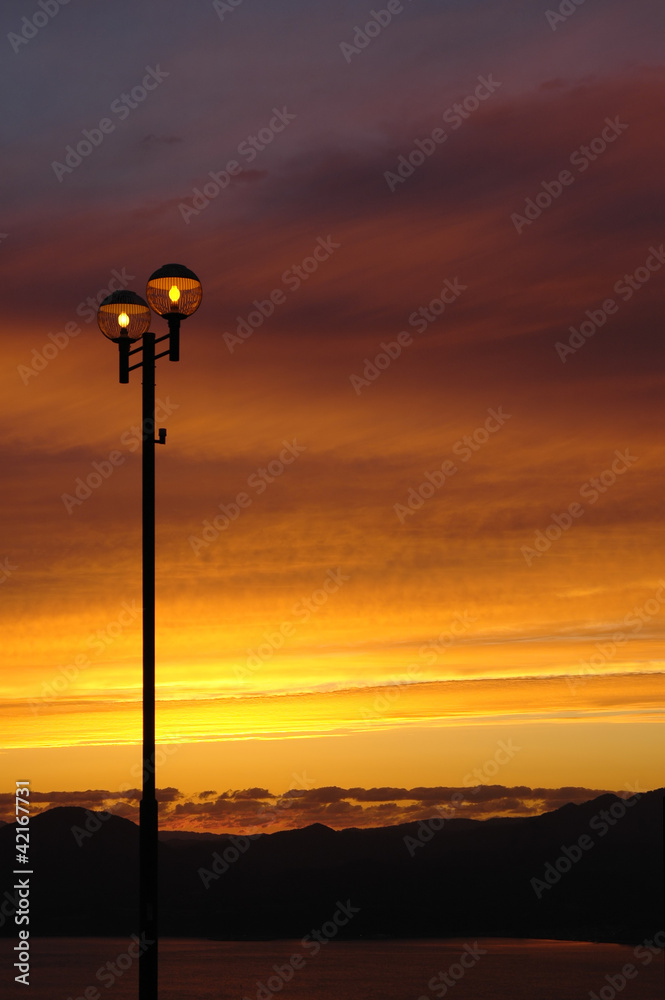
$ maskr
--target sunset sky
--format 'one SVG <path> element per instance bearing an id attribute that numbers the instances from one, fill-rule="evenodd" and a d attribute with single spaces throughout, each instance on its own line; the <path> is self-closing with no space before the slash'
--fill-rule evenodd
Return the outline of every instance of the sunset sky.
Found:
<path id="1" fill-rule="evenodd" d="M 428 814 L 460 788 L 497 786 L 468 794 L 463 815 L 526 814 L 605 791 L 644 791 L 662 786 L 665 607 L 665 400 L 662 2 L 588 1 L 565 16 L 544 0 L 408 0 L 373 6 L 347 0 L 66 4 L 35 29 L 32 4 L 9 0 L 3 6 L 4 161 L 0 245 L 3 260 L 0 599 L 3 652 L 0 699 L 2 817 L 10 819 L 14 780 L 30 780 L 37 804 L 82 804 L 135 816 L 141 738 L 141 375 L 119 386 L 116 349 L 96 327 L 96 302 L 119 285 L 143 295 L 150 272 L 172 260 L 195 270 L 203 285 L 202 308 L 183 325 L 180 363 L 157 362 L 158 425 L 168 428 L 167 447 L 157 449 L 157 728 L 165 825 L 218 829 L 323 821 L 332 826 L 379 824 Z M 265 813 L 290 788 L 297 810 Z"/>

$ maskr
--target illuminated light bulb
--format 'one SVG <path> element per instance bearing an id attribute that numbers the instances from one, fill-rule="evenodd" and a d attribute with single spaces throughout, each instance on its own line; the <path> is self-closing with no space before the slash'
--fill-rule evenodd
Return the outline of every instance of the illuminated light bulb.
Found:
<path id="1" fill-rule="evenodd" d="M 123 312 L 118 315 L 118 323 L 121 327 L 125 328 L 130 324 L 130 319 L 127 313 Z"/>
<path id="2" fill-rule="evenodd" d="M 180 298 L 180 291 L 177 286 L 173 285 L 169 290 L 169 297 L 172 303 L 177 303 Z"/>

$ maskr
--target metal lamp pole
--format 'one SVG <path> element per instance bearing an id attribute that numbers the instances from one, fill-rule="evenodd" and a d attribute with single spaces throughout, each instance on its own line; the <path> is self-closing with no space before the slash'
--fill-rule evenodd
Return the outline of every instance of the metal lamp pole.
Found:
<path id="1" fill-rule="evenodd" d="M 158 928 L 157 924 L 158 882 L 158 813 L 155 778 L 155 421 L 155 334 L 147 332 L 143 335 L 142 360 L 143 373 L 142 396 L 142 582 L 143 617 L 143 721 L 142 798 L 140 802 L 139 844 L 140 910 L 140 946 L 139 961 L 139 1000 L 158 1000 Z"/>
<path id="2" fill-rule="evenodd" d="M 179 337 L 180 321 L 193 313 L 201 302 L 201 285 L 196 275 L 181 265 L 171 264 L 157 270 L 148 281 L 147 298 L 153 309 L 169 323 L 169 333 L 159 338 L 148 330 L 151 320 L 150 307 L 141 297 L 130 291 L 115 292 L 103 300 L 98 310 L 98 323 L 103 333 L 119 346 L 119 381 L 127 384 L 131 370 L 143 368 L 142 397 L 142 587 L 143 609 L 143 701 L 142 798 L 140 804 L 139 850 L 139 920 L 140 940 L 139 963 L 139 1000 L 158 1000 L 158 807 L 156 798 L 155 765 L 155 443 L 165 444 L 167 430 L 159 428 L 159 437 L 155 439 L 155 372 L 157 359 L 166 356 L 172 361 L 179 361 Z M 168 349 L 157 354 L 156 345 L 168 340 Z M 139 353 L 143 359 L 130 366 L 130 358 Z M 131 347 L 138 340 L 142 340 L 141 346 Z"/>

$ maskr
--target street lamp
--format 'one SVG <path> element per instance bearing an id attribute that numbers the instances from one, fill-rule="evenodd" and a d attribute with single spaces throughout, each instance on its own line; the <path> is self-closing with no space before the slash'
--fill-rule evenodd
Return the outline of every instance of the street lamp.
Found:
<path id="1" fill-rule="evenodd" d="M 148 303 L 135 293 L 126 290 L 114 292 L 102 301 L 97 314 L 98 324 L 103 334 L 119 346 L 119 383 L 128 383 L 130 371 L 143 367 L 142 400 L 142 579 L 143 603 L 143 785 L 140 806 L 140 938 L 149 946 L 139 954 L 139 1000 L 158 1000 L 158 927 L 157 923 L 158 855 L 158 812 L 155 791 L 155 443 L 165 444 L 166 430 L 159 428 L 159 437 L 155 440 L 155 365 L 157 359 L 166 356 L 172 361 L 179 361 L 179 323 L 195 312 L 202 299 L 201 283 L 193 272 L 179 264 L 168 264 L 155 271 L 148 280 L 146 292 Z M 168 323 L 169 333 L 159 338 L 149 330 L 151 315 L 150 307 Z M 156 345 L 168 340 L 168 349 L 156 355 Z M 142 360 L 130 365 L 130 357 L 141 353 Z"/>

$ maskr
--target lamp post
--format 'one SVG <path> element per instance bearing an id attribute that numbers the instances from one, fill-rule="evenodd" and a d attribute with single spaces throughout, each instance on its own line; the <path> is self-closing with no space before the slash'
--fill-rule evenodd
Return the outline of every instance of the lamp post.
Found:
<path id="1" fill-rule="evenodd" d="M 143 367 L 142 400 L 142 585 L 143 607 L 143 703 L 142 798 L 140 804 L 139 868 L 140 872 L 140 934 L 143 947 L 139 957 L 139 1000 L 158 1000 L 158 811 L 155 790 L 155 443 L 165 444 L 166 430 L 159 428 L 159 437 L 155 439 L 155 368 L 157 359 L 167 356 L 170 361 L 179 361 L 179 323 L 195 312 L 201 302 L 202 292 L 200 281 L 194 273 L 181 265 L 169 264 L 155 271 L 148 280 L 145 300 L 131 291 L 114 292 L 102 301 L 97 314 L 98 324 L 103 334 L 119 346 L 119 383 L 128 383 L 130 371 Z M 149 331 L 151 316 L 150 307 L 168 323 L 169 333 L 159 337 Z M 169 347 L 156 355 L 156 345 L 166 341 Z M 141 354 L 141 360 L 130 365 L 130 358 Z"/>

